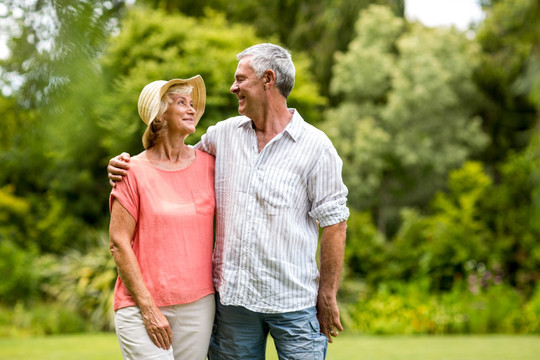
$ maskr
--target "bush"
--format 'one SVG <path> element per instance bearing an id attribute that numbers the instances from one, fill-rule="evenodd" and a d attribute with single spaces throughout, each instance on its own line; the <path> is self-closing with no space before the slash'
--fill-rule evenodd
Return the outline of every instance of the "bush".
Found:
<path id="1" fill-rule="evenodd" d="M 366 334 L 437 334 L 447 332 L 449 323 L 457 319 L 455 309 L 444 309 L 439 306 L 435 297 L 423 291 L 418 285 L 394 284 L 390 285 L 383 285 L 367 297 L 355 303 L 347 304 L 343 307 L 344 318 L 351 321 L 344 321 L 346 328 Z"/>
<path id="2" fill-rule="evenodd" d="M 520 294 L 513 288 L 503 284 L 499 284 L 487 288 L 476 293 L 469 290 L 456 290 L 449 294 L 441 295 L 442 307 L 447 308 L 452 306 L 456 306 L 463 321 L 452 328 L 452 332 L 481 334 L 492 333 L 517 333 L 521 332 L 524 325 L 521 320 L 521 313 L 523 306 L 524 300 Z"/>
<path id="3" fill-rule="evenodd" d="M 347 229 L 347 239 L 344 262 L 346 265 L 346 274 L 356 279 L 361 278 L 370 282 L 383 276 L 388 269 L 385 256 L 386 253 L 384 236 L 379 233 L 373 223 L 370 214 L 366 212 L 359 212 L 351 208 Z"/>
<path id="4" fill-rule="evenodd" d="M 439 294 L 429 294 L 426 284 L 418 283 L 407 284 L 406 283 L 383 284 L 370 293 L 363 291 L 356 301 L 347 303 L 341 305 L 342 319 L 345 327 L 350 330 L 367 334 L 472 334 L 501 333 L 539 333 L 540 326 L 540 291 L 525 305 L 521 295 L 512 287 L 501 284 L 491 286 L 474 293 L 461 284 L 457 284 L 452 291 Z M 348 282 L 344 286 L 351 286 Z"/>
<path id="5" fill-rule="evenodd" d="M 60 258 L 49 256 L 46 274 L 47 279 L 43 286 L 44 291 L 51 297 L 68 308 L 77 309 L 80 315 L 88 320 L 91 330 L 114 330 L 113 305 L 114 285 L 117 277 L 116 266 L 113 258 L 109 250 L 107 234 L 103 233 L 96 234 L 97 244 L 93 249 L 84 253 L 77 250 L 71 250 Z"/>
<path id="6" fill-rule="evenodd" d="M 521 321 L 523 326 L 522 330 L 526 333 L 531 333 L 540 334 L 540 285 L 537 285 L 534 294 L 524 307 L 523 309 Z"/>
<path id="7" fill-rule="evenodd" d="M 22 299 L 27 302 L 37 299 L 39 295 L 40 271 L 36 271 L 37 251 L 33 250 L 24 250 L 19 247 L 8 237 L 4 228 L 0 229 L 0 272 L 2 276 L 0 283 L 0 303 L 14 303 Z"/>
<path id="8" fill-rule="evenodd" d="M 20 302 L 12 307 L 0 306 L 0 337 L 11 337 L 26 336 L 49 335 L 85 332 L 88 328 L 87 323 L 79 313 L 74 309 L 67 308 L 63 304 L 55 303 L 37 303 L 31 306 L 27 306 Z"/>

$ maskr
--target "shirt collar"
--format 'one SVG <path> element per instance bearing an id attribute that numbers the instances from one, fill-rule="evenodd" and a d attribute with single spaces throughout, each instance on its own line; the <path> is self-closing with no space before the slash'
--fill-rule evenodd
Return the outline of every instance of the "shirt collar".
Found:
<path id="1" fill-rule="evenodd" d="M 295 142 L 298 140 L 302 132 L 302 126 L 304 122 L 303 118 L 301 116 L 297 110 L 293 108 L 292 108 L 288 110 L 292 112 L 293 112 L 293 116 L 290 121 L 289 123 L 284 130 L 284 132 L 288 133 Z"/>
<path id="2" fill-rule="evenodd" d="M 293 108 L 287 109 L 294 114 L 293 115 L 290 121 L 285 128 L 283 132 L 289 134 L 293 141 L 297 141 L 300 136 L 302 132 L 302 124 L 305 122 L 297 110 Z M 244 127 L 248 126 L 252 127 L 252 121 L 247 117 L 243 115 L 242 119 L 238 125 L 240 127 Z"/>

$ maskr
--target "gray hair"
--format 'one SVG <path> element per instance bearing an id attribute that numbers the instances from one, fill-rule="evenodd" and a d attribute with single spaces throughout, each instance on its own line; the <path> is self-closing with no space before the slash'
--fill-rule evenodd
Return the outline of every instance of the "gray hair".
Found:
<path id="1" fill-rule="evenodd" d="M 269 43 L 262 43 L 250 47 L 243 51 L 236 56 L 238 60 L 242 59 L 243 57 L 252 56 L 250 63 L 257 77 L 260 79 L 267 70 L 273 70 L 276 75 L 276 86 L 282 95 L 286 98 L 290 95 L 295 82 L 295 68 L 290 53 L 285 49 L 277 45 Z"/>

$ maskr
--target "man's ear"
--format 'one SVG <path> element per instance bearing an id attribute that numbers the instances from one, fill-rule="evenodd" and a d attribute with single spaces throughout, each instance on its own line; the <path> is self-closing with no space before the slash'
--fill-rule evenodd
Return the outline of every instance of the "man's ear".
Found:
<path id="1" fill-rule="evenodd" d="M 273 85 L 275 83 L 276 79 L 276 75 L 274 71 L 269 69 L 269 70 L 266 71 L 263 76 L 265 86 Z"/>

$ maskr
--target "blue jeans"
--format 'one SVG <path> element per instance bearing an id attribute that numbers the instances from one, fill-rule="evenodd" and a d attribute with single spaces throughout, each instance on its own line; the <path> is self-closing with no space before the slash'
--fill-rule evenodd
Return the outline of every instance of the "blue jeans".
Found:
<path id="1" fill-rule="evenodd" d="M 268 333 L 273 337 L 279 360 L 325 360 L 328 341 L 325 335 L 321 334 L 316 314 L 316 308 L 313 307 L 298 311 L 284 313 L 270 314 L 254 312 L 239 306 L 226 306 L 221 304 L 218 296 L 216 293 L 216 312 L 212 336 L 210 344 L 209 355 L 209 360 L 250 360 L 265 359 L 266 346 Z"/>

